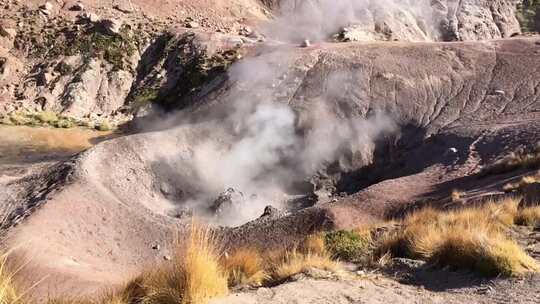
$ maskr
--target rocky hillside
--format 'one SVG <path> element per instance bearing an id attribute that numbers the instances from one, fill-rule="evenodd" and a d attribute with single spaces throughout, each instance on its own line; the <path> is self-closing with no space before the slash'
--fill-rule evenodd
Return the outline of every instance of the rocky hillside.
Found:
<path id="1" fill-rule="evenodd" d="M 259 247 L 265 251 L 288 245 L 293 247 L 314 232 L 360 226 L 403 217 L 405 213 L 423 206 L 451 209 L 504 195 L 508 188 L 538 168 L 540 132 L 540 38 L 522 35 L 516 14 L 517 0 L 355 1 L 304 1 L 206 0 L 194 1 L 9 1 L 1 6 L 0 111 L 3 123 L 63 127 L 79 125 L 103 130 L 126 124 L 141 132 L 106 140 L 64 161 L 35 164 L 27 159 L 7 178 L 0 179 L 1 244 L 33 259 L 20 272 L 36 297 L 94 295 L 102 288 L 121 285 L 150 264 L 170 261 L 174 250 L 171 238 L 181 236 L 194 215 L 212 224 L 224 248 Z M 516 291 L 524 304 L 529 296 L 515 284 L 505 294 L 507 284 L 485 301 L 508 302 Z M 248 303 L 265 301 L 259 291 L 243 295 Z M 349 282 L 355 291 L 344 302 L 360 299 L 358 283 Z M 321 284 L 321 290 L 340 290 L 336 285 Z M 523 284 L 539 286 L 537 276 Z M 418 291 L 406 287 L 403 292 L 411 296 Z M 538 237 L 532 233 L 523 242 Z M 34 286 L 43 277 L 51 278 Z"/>
<path id="2" fill-rule="evenodd" d="M 230 64 L 240 58 L 246 49 L 265 40 L 283 40 L 301 44 L 304 40 L 319 41 L 370 41 L 375 40 L 430 41 L 482 40 L 514 36 L 521 32 L 515 13 L 516 0 L 470 0 L 457 2 L 444 0 L 428 1 L 422 5 L 411 6 L 399 1 L 384 2 L 374 1 L 350 2 L 334 8 L 336 16 L 343 16 L 341 9 L 347 12 L 344 18 L 329 18 L 321 23 L 321 11 L 313 13 L 308 6 L 293 6 L 293 1 L 264 1 L 246 0 L 198 1 L 196 5 L 186 1 L 147 1 L 143 0 L 123 1 L 62 1 L 58 2 L 10 0 L 0 8 L 1 23 L 0 28 L 0 112 L 4 124 L 50 125 L 63 128 L 78 125 L 107 129 L 160 110 L 179 109 L 191 105 L 197 94 L 203 94 L 202 85 L 222 74 Z M 265 22 L 275 16 L 279 16 L 272 25 L 254 27 L 255 23 Z M 316 31 L 304 31 L 315 27 Z"/>

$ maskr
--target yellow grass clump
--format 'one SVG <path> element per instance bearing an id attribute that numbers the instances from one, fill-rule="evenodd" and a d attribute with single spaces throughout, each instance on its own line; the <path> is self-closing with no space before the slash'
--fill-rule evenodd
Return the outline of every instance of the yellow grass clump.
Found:
<path id="1" fill-rule="evenodd" d="M 305 252 L 311 252 L 311 253 L 323 255 L 327 253 L 324 234 L 320 233 L 316 233 L 318 234 L 313 234 L 308 236 L 305 240 L 303 244 L 303 248 Z"/>
<path id="2" fill-rule="evenodd" d="M 527 255 L 517 243 L 506 236 L 504 228 L 513 224 L 515 218 L 518 213 L 516 200 L 509 199 L 498 202 L 492 202 L 482 206 L 450 211 L 439 211 L 427 208 L 409 215 L 403 222 L 403 228 L 389 236 L 382 243 L 379 249 L 379 254 L 390 252 L 395 256 L 407 257 L 421 259 L 437 264 L 474 270 L 485 275 L 504 275 L 513 276 L 532 271 L 539 271 L 540 267 L 534 259 Z"/>
<path id="3" fill-rule="evenodd" d="M 519 210 L 518 214 L 516 216 L 515 222 L 517 225 L 521 225 L 533 227 L 536 227 L 540 225 L 540 206 L 533 206 L 535 207 L 530 207 L 524 208 Z"/>
<path id="4" fill-rule="evenodd" d="M 47 301 L 47 304 L 126 304 L 130 303 L 128 299 L 126 297 L 122 296 L 118 296 L 110 295 L 112 296 L 107 296 L 97 300 L 85 299 L 54 299 Z"/>
<path id="5" fill-rule="evenodd" d="M 14 285 L 13 276 L 14 274 L 8 270 L 7 265 L 7 255 L 2 255 L 0 258 L 0 304 L 8 304 L 21 303 L 22 294 L 20 294 Z"/>
<path id="6" fill-rule="evenodd" d="M 241 248 L 233 252 L 230 256 L 224 257 L 222 262 L 229 275 L 229 285 L 233 286 L 240 285 L 261 286 L 267 277 L 266 270 L 265 272 L 263 258 L 258 250 L 254 248 Z"/>
<path id="7" fill-rule="evenodd" d="M 226 295 L 228 291 L 228 275 L 220 263 L 219 249 L 216 241 L 210 230 L 194 224 L 184 250 L 178 249 L 172 262 L 143 274 L 127 287 L 131 290 L 130 298 L 138 299 L 134 303 L 155 304 L 171 304 L 186 303 L 195 304 L 206 303 L 212 298 Z"/>

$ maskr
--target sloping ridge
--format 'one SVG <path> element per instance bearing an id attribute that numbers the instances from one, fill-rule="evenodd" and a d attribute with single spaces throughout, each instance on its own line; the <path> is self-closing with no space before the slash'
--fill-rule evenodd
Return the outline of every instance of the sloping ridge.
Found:
<path id="1" fill-rule="evenodd" d="M 373 43 L 322 44 L 309 48 L 294 49 L 292 69 L 303 69 L 302 79 L 286 99 L 299 115 L 322 97 L 331 103 L 333 115 L 366 115 L 374 109 L 385 109 L 401 127 L 401 137 L 382 143 L 375 156 L 375 166 L 381 164 L 381 170 L 365 171 L 353 164 L 334 178 L 356 194 L 329 203 L 315 206 L 285 217 L 260 219 L 240 227 L 223 230 L 228 244 L 252 243 L 268 246 L 293 242 L 312 230 L 335 227 L 348 227 L 388 215 L 419 199 L 440 197 L 446 188 L 477 170 L 470 165 L 473 151 L 476 165 L 485 164 L 514 148 L 540 140 L 540 58 L 540 44 L 538 39 L 514 39 L 472 43 Z M 177 184 L 174 173 L 168 171 L 167 163 L 179 158 L 190 160 L 190 145 L 203 135 L 219 141 L 219 134 L 209 135 L 200 124 L 183 124 L 175 128 L 158 132 L 137 134 L 104 142 L 77 156 L 68 167 L 56 167 L 34 179 L 31 183 L 55 184 L 55 191 L 43 193 L 36 197 L 20 182 L 13 182 L 6 188 L 21 191 L 19 197 L 32 202 L 32 215 L 7 231 L 7 245 L 18 245 L 17 252 L 32 259 L 25 271 L 36 281 L 46 276 L 46 280 L 33 290 L 37 294 L 77 294 L 91 292 L 100 287 L 120 284 L 148 264 L 162 259 L 169 254 L 168 244 L 176 227 L 182 227 L 182 222 L 168 216 L 171 192 L 183 192 L 188 185 Z M 226 84 L 205 101 L 201 111 L 211 110 L 235 90 L 233 83 Z M 344 75 L 343 87 L 331 88 L 326 76 L 334 72 Z M 458 155 L 450 157 L 444 153 L 453 146 L 459 150 Z M 469 183 L 481 186 L 483 182 L 470 178 Z M 341 93 L 333 96 L 329 91 Z"/>

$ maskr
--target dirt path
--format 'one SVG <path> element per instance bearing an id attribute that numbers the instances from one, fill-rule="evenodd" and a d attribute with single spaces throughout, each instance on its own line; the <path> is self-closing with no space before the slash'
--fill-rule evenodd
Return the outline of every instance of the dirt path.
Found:
<path id="1" fill-rule="evenodd" d="M 363 303 L 376 304 L 399 303 L 482 303 L 476 296 L 456 294 L 446 292 L 436 292 L 428 291 L 421 287 L 401 284 L 393 280 L 381 277 L 370 277 L 366 278 L 350 279 L 342 281 L 331 281 L 308 279 L 284 284 L 274 288 L 262 288 L 255 291 L 234 294 L 222 299 L 216 299 L 212 304 L 249 304 L 253 303 L 264 304 L 292 303 L 301 304 L 330 304 Z"/>

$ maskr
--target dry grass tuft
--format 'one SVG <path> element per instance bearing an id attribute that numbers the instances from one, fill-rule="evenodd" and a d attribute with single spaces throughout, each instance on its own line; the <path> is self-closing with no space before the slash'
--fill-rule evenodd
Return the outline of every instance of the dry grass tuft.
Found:
<path id="1" fill-rule="evenodd" d="M 22 294 L 20 294 L 14 285 L 13 276 L 14 274 L 7 269 L 7 254 L 0 256 L 0 304 L 8 304 L 21 303 Z"/>
<path id="2" fill-rule="evenodd" d="M 538 227 L 540 224 L 540 206 L 536 206 L 532 207 L 529 207 L 521 209 L 518 212 L 515 219 L 515 223 L 518 225 L 522 225 L 532 227 Z"/>
<path id="3" fill-rule="evenodd" d="M 261 286 L 267 278 L 266 272 L 264 269 L 264 261 L 259 251 L 254 248 L 240 248 L 227 257 L 223 258 L 222 262 L 229 275 L 229 285 L 232 286 L 240 285 Z"/>
<path id="4" fill-rule="evenodd" d="M 322 233 L 316 233 L 318 234 L 313 234 L 308 236 L 305 240 L 302 248 L 304 252 L 308 252 L 316 254 L 320 254 L 323 255 L 327 253 L 327 251 L 325 243 L 325 235 Z"/>
<path id="5" fill-rule="evenodd" d="M 122 295 L 108 295 L 96 300 L 86 299 L 66 299 L 68 298 L 55 299 L 47 301 L 47 304 L 126 304 L 131 303 L 128 298 Z"/>
<path id="6" fill-rule="evenodd" d="M 465 194 L 465 192 L 455 189 L 451 192 L 451 193 L 450 197 L 452 202 L 460 202 L 462 198 Z"/>
<path id="7" fill-rule="evenodd" d="M 518 213 L 516 200 L 508 199 L 498 202 L 492 202 L 483 206 L 451 211 L 438 211 L 428 208 L 409 215 L 403 222 L 403 229 L 387 236 L 378 250 L 380 255 L 390 252 L 395 256 L 423 259 L 436 264 L 447 265 L 457 268 L 464 268 L 474 270 L 485 275 L 496 275 L 500 274 L 509 276 L 518 275 L 531 271 L 539 271 L 540 267 L 535 260 L 526 254 L 518 244 L 506 236 L 504 228 L 513 224 L 515 218 Z"/>
<path id="8" fill-rule="evenodd" d="M 301 252 L 297 250 L 291 250 L 282 257 L 281 262 L 273 266 L 272 277 L 277 282 L 285 280 L 296 274 L 305 272 L 312 268 L 335 272 L 341 270 L 342 266 L 339 262 L 335 261 L 327 254 L 318 254 L 310 252 Z"/>
<path id="9" fill-rule="evenodd" d="M 154 304 L 169 304 L 188 303 L 192 304 L 207 303 L 210 298 L 226 295 L 228 291 L 228 277 L 226 272 L 220 264 L 219 250 L 216 244 L 217 242 L 210 231 L 194 223 L 185 250 L 178 250 L 172 262 L 143 274 L 129 286 L 131 297 L 138 299 L 135 303 Z"/>
<path id="10" fill-rule="evenodd" d="M 517 192 L 519 193 L 528 185 L 535 183 L 540 182 L 540 176 L 538 175 L 532 175 L 530 176 L 526 176 L 522 178 L 519 182 L 512 183 L 508 183 L 503 186 L 503 191 L 507 193 L 513 192 Z"/>

